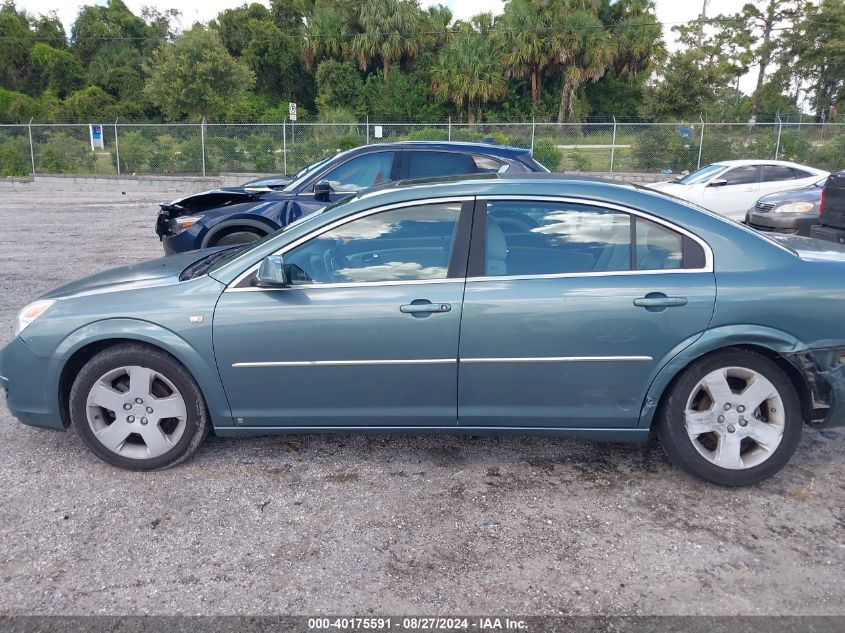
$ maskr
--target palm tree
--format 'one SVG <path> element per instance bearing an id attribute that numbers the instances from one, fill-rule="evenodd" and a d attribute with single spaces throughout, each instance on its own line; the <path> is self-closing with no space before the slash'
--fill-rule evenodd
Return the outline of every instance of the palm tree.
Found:
<path id="1" fill-rule="evenodd" d="M 558 117 L 558 124 L 572 118 L 573 98 L 578 89 L 587 81 L 596 81 L 604 75 L 614 60 L 615 44 L 598 16 L 598 3 L 587 0 L 559 0 L 555 3 L 554 30 L 552 35 L 553 57 L 559 68 L 562 76 L 561 96 Z"/>
<path id="2" fill-rule="evenodd" d="M 304 57 L 307 66 L 313 70 L 321 59 L 328 58 L 343 61 L 347 54 L 348 44 L 352 35 L 351 28 L 351 18 L 341 4 L 327 0 L 318 0 L 315 5 L 314 10 L 308 19 Z"/>
<path id="3" fill-rule="evenodd" d="M 358 17 L 360 32 L 352 38 L 351 50 L 356 59 L 361 70 L 365 70 L 378 59 L 381 60 L 384 81 L 387 82 L 391 64 L 401 60 L 405 56 L 413 58 L 420 54 L 421 40 L 418 27 L 419 19 L 419 10 L 415 0 L 365 0 L 360 6 Z"/>
<path id="4" fill-rule="evenodd" d="M 620 0 L 604 7 L 603 22 L 611 27 L 615 49 L 613 67 L 617 76 L 622 79 L 630 79 L 649 71 L 666 59 L 667 53 L 662 37 L 662 29 L 655 16 L 655 3 L 651 0 Z"/>
<path id="5" fill-rule="evenodd" d="M 501 62 L 501 54 L 493 38 L 484 35 L 483 29 L 489 33 L 490 19 L 477 16 L 473 19 L 474 25 L 463 22 L 456 23 L 452 38 L 439 54 L 432 69 L 432 89 L 436 97 L 442 101 L 452 101 L 466 114 L 469 122 L 474 123 L 483 103 L 502 97 L 506 93 L 507 85 Z"/>
<path id="6" fill-rule="evenodd" d="M 423 50 L 435 52 L 447 43 L 451 34 L 450 26 L 453 16 L 452 11 L 446 6 L 439 4 L 427 8 L 420 16 L 419 22 L 421 35 L 421 46 Z"/>
<path id="7" fill-rule="evenodd" d="M 542 73 L 552 60 L 549 22 L 547 13 L 543 4 L 530 0 L 512 0 L 506 5 L 503 17 L 496 23 L 502 25 L 501 36 L 504 48 L 503 62 L 507 75 L 514 78 L 530 80 L 531 98 L 532 105 L 536 107 L 540 106 L 541 81 Z"/>

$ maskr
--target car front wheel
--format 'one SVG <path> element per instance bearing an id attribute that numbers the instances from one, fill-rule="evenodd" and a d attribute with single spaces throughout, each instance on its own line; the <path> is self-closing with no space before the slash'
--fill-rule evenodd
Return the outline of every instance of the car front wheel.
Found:
<path id="1" fill-rule="evenodd" d="M 193 454 L 208 432 L 209 424 L 204 400 L 197 385 L 187 370 L 171 356 L 160 350 L 142 345 L 128 344 L 109 348 L 94 356 L 80 371 L 71 388 L 69 406 L 72 422 L 86 445 L 98 457 L 113 465 L 134 470 L 153 470 L 173 466 Z"/>
<path id="2" fill-rule="evenodd" d="M 773 362 L 761 354 L 745 350 L 732 350 L 712 354 L 695 363 L 684 371 L 674 383 L 658 413 L 657 428 L 664 449 L 677 466 L 707 481 L 728 486 L 740 486 L 756 484 L 778 472 L 789 460 L 796 450 L 802 432 L 803 422 L 799 398 L 788 376 Z"/>

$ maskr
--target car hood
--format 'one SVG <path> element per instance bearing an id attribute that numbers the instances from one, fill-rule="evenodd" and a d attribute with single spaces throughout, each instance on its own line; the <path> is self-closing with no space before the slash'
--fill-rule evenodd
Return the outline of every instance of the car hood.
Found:
<path id="1" fill-rule="evenodd" d="M 104 271 L 72 282 L 59 287 L 45 294 L 41 298 L 66 298 L 72 296 L 122 291 L 178 283 L 180 273 L 191 264 L 216 251 L 223 250 L 228 247 L 221 247 L 191 251 Z"/>
<path id="2" fill-rule="evenodd" d="M 766 195 L 760 198 L 759 202 L 774 203 L 777 207 L 780 203 L 795 202 L 818 202 L 821 197 L 822 189 L 813 185 L 807 187 L 803 187 L 795 190 L 778 192 Z"/>
<path id="3" fill-rule="evenodd" d="M 669 191 L 688 188 L 686 185 L 682 185 L 676 182 L 670 181 L 663 181 L 661 182 L 651 183 L 644 185 L 649 188 L 654 189 L 661 191 Z"/>

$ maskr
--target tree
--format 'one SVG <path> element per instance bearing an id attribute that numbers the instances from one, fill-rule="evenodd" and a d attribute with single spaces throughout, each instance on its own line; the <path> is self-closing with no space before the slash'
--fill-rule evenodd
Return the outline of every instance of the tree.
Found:
<path id="1" fill-rule="evenodd" d="M 30 52 L 30 62 L 35 74 L 41 81 L 42 87 L 46 87 L 53 91 L 58 97 L 63 98 L 72 92 L 84 86 L 86 77 L 84 69 L 78 59 L 69 52 L 64 50 L 58 50 L 43 42 L 37 42 Z"/>
<path id="2" fill-rule="evenodd" d="M 14 3 L 7 1 L 0 8 L 0 37 L 3 43 L 3 53 L 0 57 L 0 85 L 7 88 L 20 89 L 32 71 L 29 65 L 29 51 L 33 44 L 33 39 L 29 24 L 29 19 L 25 11 L 18 11 Z"/>
<path id="3" fill-rule="evenodd" d="M 501 24 L 504 51 L 503 63 L 507 73 L 510 77 L 530 80 L 531 103 L 536 108 L 540 107 L 542 74 L 552 61 L 552 44 L 550 18 L 545 5 L 532 0 L 510 0 L 505 7 L 504 14 L 497 24 Z"/>
<path id="4" fill-rule="evenodd" d="M 251 42 L 253 34 L 253 28 L 252 24 L 254 21 L 271 23 L 272 19 L 272 14 L 266 7 L 253 1 L 251 4 L 225 10 L 219 14 L 210 26 L 216 29 L 220 35 L 221 39 L 227 50 L 234 57 L 240 57 Z"/>
<path id="5" fill-rule="evenodd" d="M 309 19 L 305 34 L 306 40 L 304 55 L 305 63 L 313 70 L 322 59 L 344 60 L 349 48 L 349 42 L 355 31 L 354 6 L 350 0 L 317 0 Z"/>
<path id="6" fill-rule="evenodd" d="M 796 72 L 800 79 L 800 84 L 808 88 L 817 117 L 821 120 L 832 107 L 845 100 L 845 2 L 841 0 L 822 0 L 818 6 L 811 6 L 805 18 L 797 24 L 790 38 L 790 45 L 781 63 L 788 63 Z"/>
<path id="7" fill-rule="evenodd" d="M 363 83 L 358 72 L 351 61 L 339 62 L 330 59 L 322 61 L 317 69 L 316 75 L 317 93 L 316 103 L 321 112 L 340 108 L 356 110 L 360 102 Z"/>
<path id="8" fill-rule="evenodd" d="M 65 120 L 84 122 L 103 120 L 114 120 L 114 114 L 115 99 L 97 86 L 89 86 L 70 95 L 63 101 L 62 108 Z"/>
<path id="9" fill-rule="evenodd" d="M 391 63 L 401 61 L 403 57 L 415 57 L 420 53 L 421 38 L 418 32 L 418 6 L 414 0 L 363 0 L 358 15 L 360 31 L 352 38 L 350 49 L 356 59 L 361 70 L 365 70 L 380 59 L 384 80 L 387 81 Z"/>
<path id="10" fill-rule="evenodd" d="M 756 84 L 752 98 L 750 121 L 751 125 L 757 122 L 764 87 L 768 77 L 768 68 L 788 39 L 777 37 L 777 31 L 790 29 L 799 19 L 806 9 L 804 0 L 765 0 L 762 9 L 757 6 L 761 0 L 756 0 L 744 5 L 741 11 L 726 22 L 726 27 L 732 31 L 737 43 L 744 51 L 743 62 L 748 66 L 756 64 L 758 68 Z"/>
<path id="11" fill-rule="evenodd" d="M 144 92 L 154 105 L 158 107 L 167 118 L 175 120 L 185 117 L 204 118 L 222 115 L 228 107 L 239 100 L 255 83 L 255 76 L 249 68 L 232 58 L 226 50 L 217 32 L 197 24 L 172 43 L 163 45 L 154 52 L 150 60 L 144 67 L 148 77 Z"/>
<path id="12" fill-rule="evenodd" d="M 557 119 L 559 124 L 573 117 L 573 98 L 577 90 L 587 81 L 596 81 L 604 75 L 614 60 L 615 52 L 614 44 L 597 14 L 598 7 L 593 3 L 574 0 L 557 0 L 553 22 L 554 29 L 551 37 L 553 49 L 553 57 L 557 64 L 562 77 L 560 102 Z"/>
<path id="13" fill-rule="evenodd" d="M 507 90 L 507 83 L 501 61 L 501 51 L 496 45 L 494 38 L 484 36 L 484 31 L 488 29 L 491 22 L 490 15 L 473 17 L 473 25 L 461 22 L 456 25 L 455 32 L 449 42 L 439 54 L 431 71 L 432 89 L 437 99 L 441 101 L 451 101 L 466 113 L 469 122 L 474 122 L 480 113 L 481 105 L 503 96 Z"/>

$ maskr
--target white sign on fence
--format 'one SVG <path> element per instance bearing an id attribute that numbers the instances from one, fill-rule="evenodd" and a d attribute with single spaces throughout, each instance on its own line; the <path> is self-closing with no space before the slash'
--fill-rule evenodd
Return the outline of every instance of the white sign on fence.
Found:
<path id="1" fill-rule="evenodd" d="M 101 124 L 91 124 L 89 127 L 89 133 L 92 152 L 98 149 L 104 149 L 103 128 Z"/>
<path id="2" fill-rule="evenodd" d="M 289 117 L 291 121 L 296 121 L 297 119 L 297 104 L 293 102 L 289 102 Z"/>
<path id="3" fill-rule="evenodd" d="M 383 137 L 383 129 L 382 125 L 375 125 L 374 128 L 374 137 L 379 139 Z"/>

